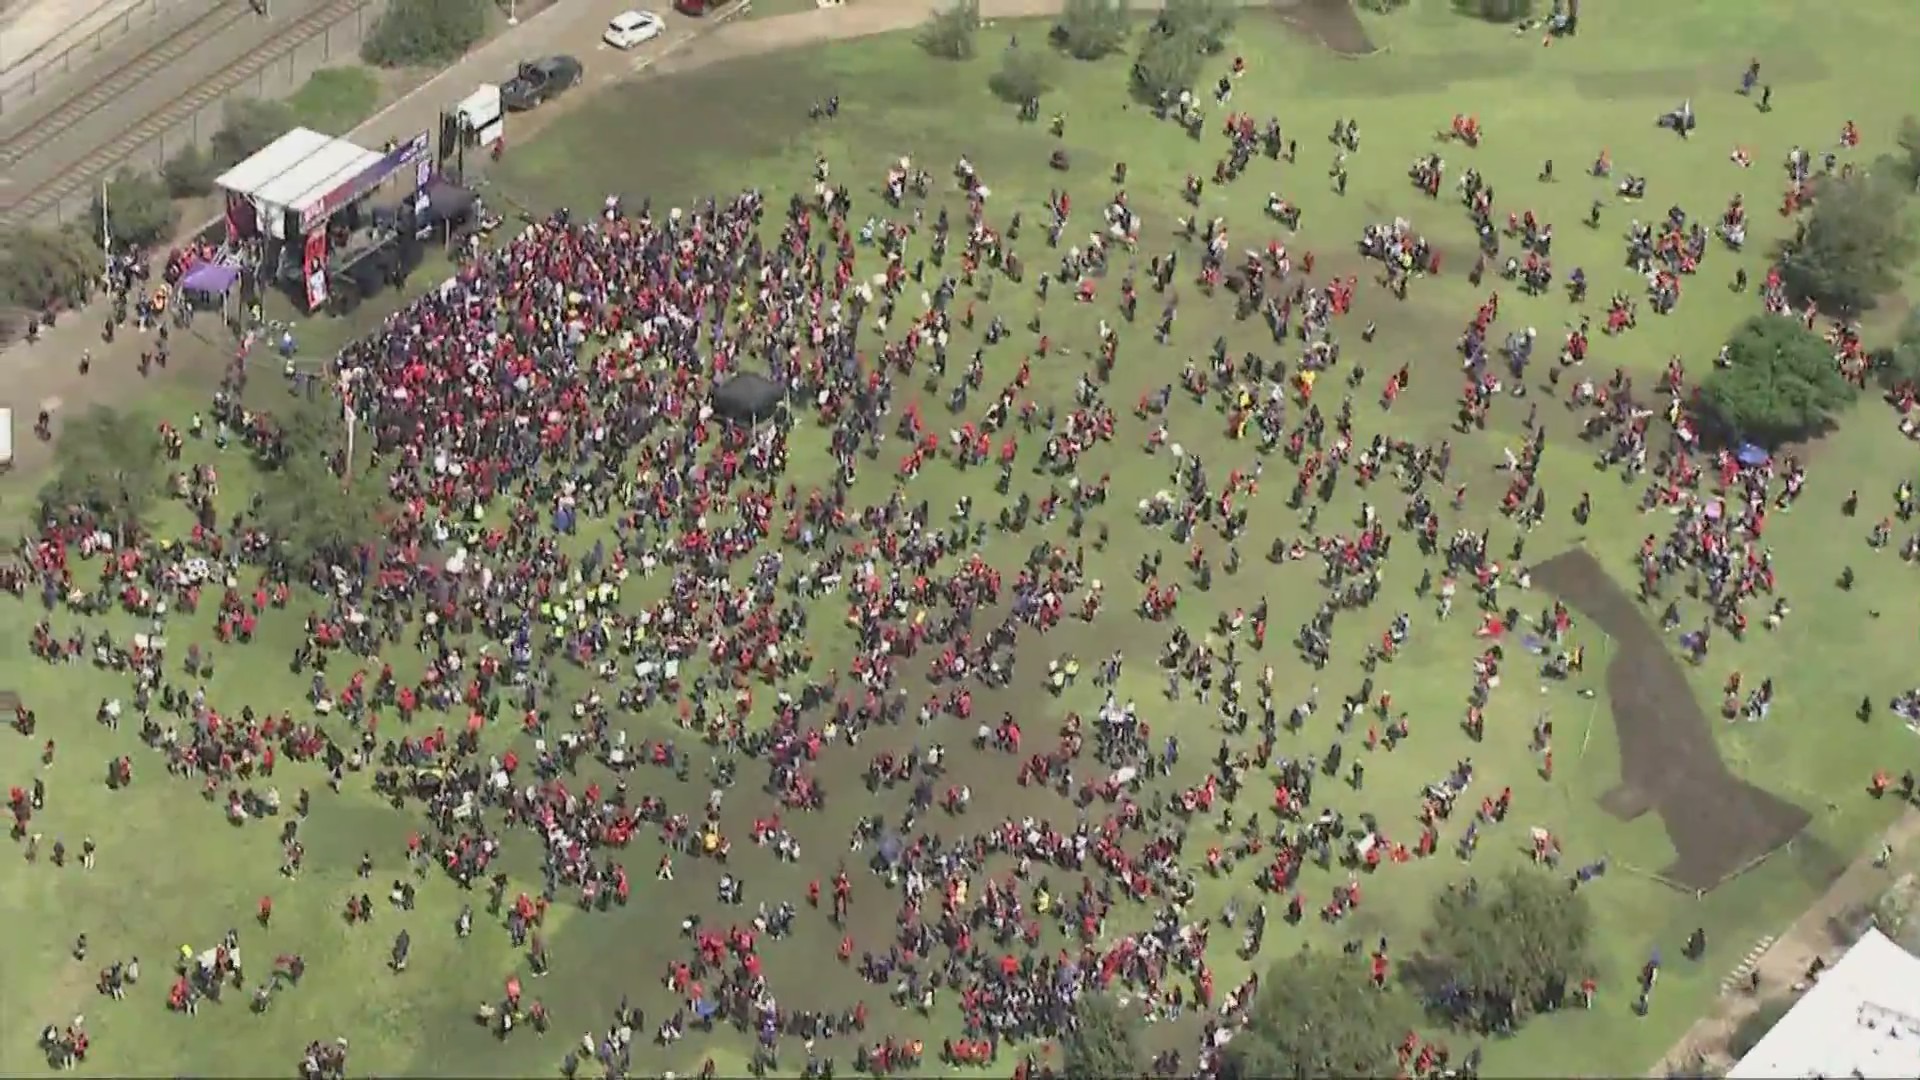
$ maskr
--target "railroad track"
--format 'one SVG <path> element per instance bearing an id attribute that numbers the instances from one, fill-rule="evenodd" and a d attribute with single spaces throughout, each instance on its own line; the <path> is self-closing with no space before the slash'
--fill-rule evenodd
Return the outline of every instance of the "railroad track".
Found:
<path id="1" fill-rule="evenodd" d="M 45 116 L 34 120 L 27 129 L 0 145 L 0 168 L 9 168 L 67 133 L 72 127 L 131 92 L 136 91 L 148 78 L 225 31 L 243 16 L 255 17 L 246 2 L 215 6 L 201 13 L 176 32 L 152 44 L 81 93 L 65 101 Z"/>
<path id="2" fill-rule="evenodd" d="M 171 98 L 138 112 L 118 134 L 103 141 L 42 185 L 25 191 L 0 190 L 0 226 L 30 224 L 78 190 L 93 184 L 147 143 L 227 94 L 363 6 L 368 0 L 330 0 L 290 23 L 277 27 L 272 37 L 228 67 L 209 77 L 184 96 Z M 42 148 L 92 114 L 136 90 L 141 82 L 198 46 L 212 40 L 242 18 L 258 18 L 245 2 L 214 9 L 171 37 L 129 61 L 96 86 L 61 106 L 0 150 L 0 172 Z"/>

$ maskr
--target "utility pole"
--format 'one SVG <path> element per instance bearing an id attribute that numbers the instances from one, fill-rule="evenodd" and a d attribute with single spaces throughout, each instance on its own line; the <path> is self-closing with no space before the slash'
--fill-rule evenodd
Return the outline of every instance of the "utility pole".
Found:
<path id="1" fill-rule="evenodd" d="M 108 204 L 109 182 L 104 177 L 101 182 L 101 230 L 103 249 L 103 283 L 110 291 L 112 280 L 112 240 Z"/>

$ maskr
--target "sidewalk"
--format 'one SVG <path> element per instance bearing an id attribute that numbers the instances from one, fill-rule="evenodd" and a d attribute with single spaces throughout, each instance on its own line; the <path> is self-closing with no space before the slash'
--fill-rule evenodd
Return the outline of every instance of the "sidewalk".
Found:
<path id="1" fill-rule="evenodd" d="M 1894 870 L 1873 865 L 1882 845 L 1891 845 L 1897 853 L 1892 865 L 1897 869 L 1904 857 L 1910 859 L 1912 843 L 1920 838 L 1920 811 L 1909 810 L 1876 840 L 1872 850 L 1852 863 L 1823 895 L 1771 944 L 1750 969 L 1759 971 L 1761 991 L 1757 996 L 1740 987 L 1720 997 L 1715 1010 L 1699 1020 L 1647 1075 L 1664 1078 L 1676 1069 L 1691 1069 L 1695 1055 L 1705 1055 L 1708 1065 L 1729 1066 L 1733 1062 L 1725 1060 L 1727 1044 L 1743 1020 L 1759 1010 L 1766 1002 L 1791 996 L 1793 986 L 1802 980 L 1815 957 L 1824 956 L 1830 964 L 1843 949 L 1835 940 L 1832 928 L 1843 916 L 1873 902 L 1894 882 Z"/>

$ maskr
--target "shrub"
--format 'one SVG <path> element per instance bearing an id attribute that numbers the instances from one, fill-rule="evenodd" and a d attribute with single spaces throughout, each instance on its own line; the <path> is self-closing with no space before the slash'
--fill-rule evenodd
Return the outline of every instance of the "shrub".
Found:
<path id="1" fill-rule="evenodd" d="M 1000 99 L 1017 104 L 1040 98 L 1052 85 L 1053 65 L 1054 57 L 1043 49 L 1025 48 L 1015 45 L 1004 50 L 1000 67 L 989 79 L 989 87 Z"/>
<path id="2" fill-rule="evenodd" d="M 1128 0 L 1066 0 L 1061 16 L 1054 27 L 1051 36 L 1054 43 L 1074 59 L 1097 60 L 1118 51 L 1124 46 L 1129 35 L 1131 14 Z"/>
<path id="3" fill-rule="evenodd" d="M 249 99 L 233 99 L 228 102 L 223 112 L 223 125 L 211 139 L 211 159 L 218 168 L 224 169 L 239 163 L 270 144 L 297 125 L 292 109 L 286 102 Z"/>
<path id="4" fill-rule="evenodd" d="M 1406 7 L 1411 0 L 1361 0 L 1361 7 L 1376 14 L 1391 14 Z"/>
<path id="5" fill-rule="evenodd" d="M 1146 35 L 1131 72 L 1132 89 L 1143 102 L 1155 103 L 1177 97 L 1180 93 L 1191 90 L 1201 71 L 1205 50 L 1204 43 L 1191 32 L 1169 33 L 1157 30 Z"/>
<path id="6" fill-rule="evenodd" d="M 921 48 L 931 55 L 950 60 L 969 60 L 977 54 L 977 35 L 981 22 L 977 0 L 956 0 L 950 6 L 937 10 L 922 27 L 916 39 Z"/>
<path id="7" fill-rule="evenodd" d="M 37 311 L 56 303 L 72 307 L 84 302 L 103 269 L 98 248 L 90 243 L 85 231 L 77 228 L 53 229 L 22 228 L 0 231 L 0 309 L 15 308 Z"/>
<path id="8" fill-rule="evenodd" d="M 344 135 L 371 116 L 379 104 L 380 82 L 374 72 L 358 65 L 318 70 L 286 101 L 294 123 L 333 136 Z"/>
<path id="9" fill-rule="evenodd" d="M 488 0 L 394 0 L 363 43 L 362 56 L 367 63 L 386 68 L 425 65 L 444 65 L 461 57 L 485 36 L 488 19 Z"/>
<path id="10" fill-rule="evenodd" d="M 197 198 L 211 194 L 222 167 L 195 142 L 189 145 L 163 165 L 160 175 L 170 196 L 177 199 Z"/>
<path id="11" fill-rule="evenodd" d="M 1237 18 L 1238 10 L 1231 0 L 1168 0 L 1155 25 L 1162 34 L 1169 36 L 1191 35 L 1205 54 L 1216 54 L 1223 50 Z"/>
<path id="12" fill-rule="evenodd" d="M 109 238 L 116 247 L 124 245 L 148 246 L 162 242 L 170 237 L 178 223 L 179 210 L 172 200 L 167 186 L 160 178 L 149 172 L 138 172 L 122 167 L 105 186 L 103 205 L 101 191 L 94 194 L 90 216 L 96 245 L 104 245 Z M 103 217 L 108 234 L 102 236 Z"/>
<path id="13" fill-rule="evenodd" d="M 1533 0 L 1454 0 L 1455 9 L 1463 14 L 1497 23 L 1518 23 L 1530 17 L 1534 6 Z"/>

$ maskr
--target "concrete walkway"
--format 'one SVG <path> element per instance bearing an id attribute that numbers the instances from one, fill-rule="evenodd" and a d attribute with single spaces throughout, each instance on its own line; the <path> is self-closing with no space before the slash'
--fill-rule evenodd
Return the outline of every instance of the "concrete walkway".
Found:
<path id="1" fill-rule="evenodd" d="M 1697 1022 L 1647 1075 L 1663 1078 L 1675 1070 L 1691 1070 L 1701 1058 L 1709 1068 L 1723 1069 L 1733 1064 L 1726 1047 L 1742 1022 L 1769 1001 L 1791 997 L 1816 956 L 1831 962 L 1846 949 L 1836 940 L 1832 929 L 1851 914 L 1875 902 L 1893 884 L 1900 867 L 1913 861 L 1913 843 L 1920 838 L 1920 811 L 1909 810 L 1877 840 L 1872 850 L 1851 864 L 1820 898 L 1754 960 L 1749 969 L 1760 972 L 1760 993 L 1752 994 L 1741 985 L 1718 999 L 1718 1007 Z M 1897 853 L 1887 868 L 1875 865 L 1879 850 L 1889 844 Z"/>

